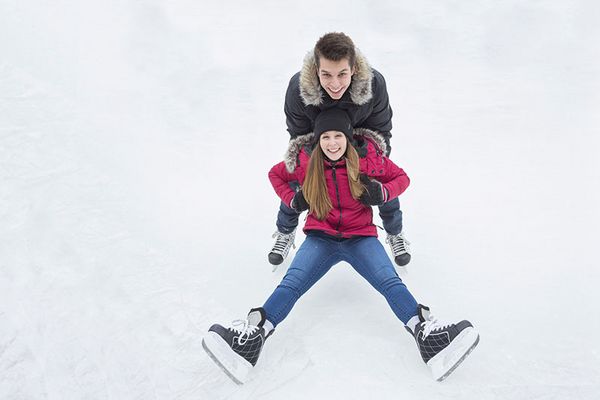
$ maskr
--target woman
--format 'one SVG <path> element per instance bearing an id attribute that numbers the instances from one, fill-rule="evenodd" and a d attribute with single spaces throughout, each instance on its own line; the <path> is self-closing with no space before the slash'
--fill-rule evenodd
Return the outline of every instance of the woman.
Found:
<path id="1" fill-rule="evenodd" d="M 464 320 L 458 323 L 442 325 L 430 314 L 428 307 L 418 304 L 398 275 L 383 247 L 377 238 L 376 226 L 372 222 L 372 206 L 382 204 L 400 195 L 410 184 L 405 172 L 385 156 L 385 141 L 374 132 L 363 129 L 352 130 L 350 119 L 345 111 L 334 108 L 322 112 L 316 117 L 313 139 L 304 136 L 291 143 L 285 161 L 274 166 L 268 174 L 272 185 L 283 202 L 298 211 L 309 210 L 304 229 L 306 239 L 298 251 L 282 281 L 261 308 L 252 308 L 246 320 L 234 321 L 230 327 L 213 324 L 203 342 L 203 346 L 212 359 L 238 384 L 243 383 L 248 373 L 256 364 L 265 340 L 288 314 L 298 299 L 334 265 L 341 261 L 346 261 L 377 290 L 385 297 L 396 316 L 403 322 L 416 341 L 423 359 L 431 369 L 434 378 L 441 381 L 466 357 L 479 341 L 479 335 L 470 322 Z M 299 191 L 292 190 L 289 183 L 295 181 L 300 183 Z"/>

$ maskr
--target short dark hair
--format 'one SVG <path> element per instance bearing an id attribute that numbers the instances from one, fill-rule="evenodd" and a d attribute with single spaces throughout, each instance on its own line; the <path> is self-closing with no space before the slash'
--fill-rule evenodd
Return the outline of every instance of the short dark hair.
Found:
<path id="1" fill-rule="evenodd" d="M 314 50 L 315 61 L 318 68 L 320 65 L 320 58 L 322 57 L 328 60 L 335 61 L 339 61 L 345 58 L 349 60 L 350 67 L 353 68 L 355 63 L 356 56 L 356 52 L 354 44 L 351 38 L 342 32 L 332 32 L 324 35 L 317 41 Z"/>

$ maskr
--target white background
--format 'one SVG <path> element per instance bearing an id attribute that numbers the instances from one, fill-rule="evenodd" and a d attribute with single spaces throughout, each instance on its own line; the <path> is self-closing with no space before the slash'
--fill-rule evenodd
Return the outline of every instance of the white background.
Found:
<path id="1" fill-rule="evenodd" d="M 598 241 L 600 237 L 600 6 L 595 1 L 361 1 L 246 2 L 241 1 L 0 1 L 0 399 L 389 399 L 596 399 L 600 388 Z M 286 265 L 273 274 L 266 258 L 279 202 L 266 177 L 268 169 L 281 159 L 288 141 L 282 105 L 287 83 L 317 39 L 328 31 L 343 31 L 350 35 L 372 65 L 385 75 L 394 115 L 392 159 L 407 171 L 413 184 L 401 198 L 406 234 L 412 243 L 413 260 L 400 275 L 417 298 L 443 320 L 469 319 L 481 330 L 481 344 L 451 377 L 441 384 L 432 381 L 414 343 L 383 299 L 345 263 L 339 264 L 302 299 L 269 340 L 251 381 L 239 388 L 213 365 L 201 348 L 201 337 L 213 322 L 228 323 L 263 303 L 284 275 Z"/>

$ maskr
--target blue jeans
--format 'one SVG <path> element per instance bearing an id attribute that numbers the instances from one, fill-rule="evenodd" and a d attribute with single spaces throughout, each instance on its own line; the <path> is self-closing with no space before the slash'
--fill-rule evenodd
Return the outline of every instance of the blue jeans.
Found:
<path id="1" fill-rule="evenodd" d="M 385 231 L 390 234 L 399 234 L 402 230 L 402 212 L 400 209 L 400 203 L 398 198 L 395 198 L 390 201 L 380 206 L 379 207 L 379 212 Z M 276 225 L 279 232 L 287 234 L 291 233 L 298 225 L 299 215 L 301 215 L 282 202 L 280 202 L 280 208 L 278 213 Z"/>
<path id="2" fill-rule="evenodd" d="M 405 325 L 411 317 L 417 315 L 417 302 L 399 277 L 392 263 L 379 240 L 375 237 L 359 237 L 340 241 L 336 238 L 313 234 L 309 234 L 299 249 L 282 281 L 263 305 L 267 319 L 275 326 L 285 319 L 298 299 L 305 293 L 336 264 L 342 261 L 346 261 L 379 292 L 384 296 L 395 314 Z"/>

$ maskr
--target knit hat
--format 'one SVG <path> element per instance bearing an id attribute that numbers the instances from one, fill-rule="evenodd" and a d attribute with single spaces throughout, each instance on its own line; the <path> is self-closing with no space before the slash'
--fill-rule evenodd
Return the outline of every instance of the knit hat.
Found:
<path id="1" fill-rule="evenodd" d="M 319 138 L 322 133 L 328 131 L 341 131 L 348 139 L 352 139 L 353 135 L 353 130 L 350 118 L 345 110 L 335 107 L 321 111 L 316 117 L 314 127 L 314 134 L 316 138 Z"/>

